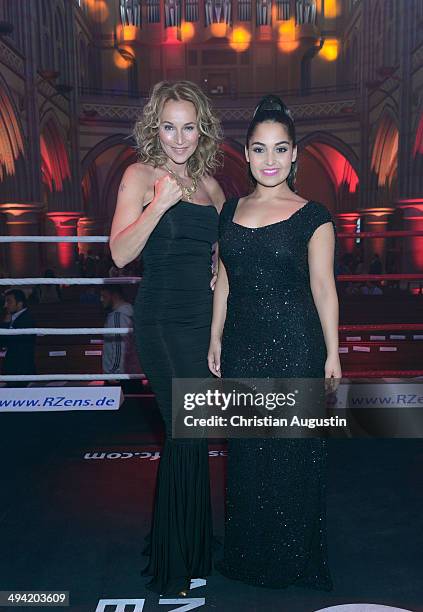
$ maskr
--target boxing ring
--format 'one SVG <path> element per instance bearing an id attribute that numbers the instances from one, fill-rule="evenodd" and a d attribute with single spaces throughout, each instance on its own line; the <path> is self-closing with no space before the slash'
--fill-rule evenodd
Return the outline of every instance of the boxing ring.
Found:
<path id="1" fill-rule="evenodd" d="M 57 285 L 82 285 L 137 284 L 141 281 L 141 277 L 132 276 L 107 278 L 67 277 L 50 278 L 42 277 L 0 278 L 0 286 L 11 288 L 32 285 L 52 284 Z M 18 375 L 0 375 L 0 381 L 9 382 L 83 381 L 96 381 L 140 379 L 146 381 L 145 375 L 136 373 L 108 374 L 65 373 Z M 23 329 L 0 329 L 0 336 L 25 335 L 47 336 L 52 335 L 62 336 L 73 335 L 82 335 L 86 336 L 116 334 L 126 335 L 133 332 L 133 328 L 77 327 L 62 328 L 52 327 L 35 327 Z M 0 236 L 0 243 L 108 243 L 109 236 Z M 420 288 L 421 293 L 423 281 L 423 273 L 411 273 L 409 274 L 341 274 L 336 277 L 337 283 L 360 283 L 370 281 L 403 281 L 407 282 L 422 281 Z M 339 325 L 339 332 L 356 332 L 372 331 L 376 332 L 403 331 L 423 331 L 423 324 L 410 324 L 386 323 L 384 324 L 350 325 Z M 338 233 L 338 238 L 343 239 L 400 238 L 423 237 L 423 230 L 391 230 L 382 232 Z M 346 378 L 359 377 L 418 377 L 423 375 L 423 369 L 365 370 L 342 373 Z M 415 341 L 423 340 L 423 335 L 418 335 Z"/>
<path id="2" fill-rule="evenodd" d="M 67 530 L 63 527 L 61 518 L 52 522 L 53 534 L 57 541 L 66 543 L 62 546 L 63 556 L 60 568 L 65 579 L 71 574 L 72 563 L 76 564 L 82 576 L 86 575 L 88 580 L 96 585 L 93 567 L 91 560 L 91 552 L 98 547 L 98 533 L 110 526 L 110 523 L 99 523 L 102 515 L 109 516 L 116 516 L 118 522 L 120 507 L 116 502 L 120 492 L 128 488 L 128 477 L 131 481 L 143 474 L 142 486 L 136 486 L 131 494 L 131 503 L 125 507 L 126 520 L 114 526 L 117 533 L 122 528 L 122 541 L 132 541 L 140 520 L 140 513 L 145 522 L 150 516 L 147 512 L 150 498 L 145 502 L 146 491 L 151 495 L 159 452 L 144 444 L 136 445 L 131 437 L 128 442 L 119 440 L 119 446 L 115 446 L 108 440 L 99 445 L 88 442 L 86 437 L 81 445 L 82 449 L 80 456 L 76 456 L 69 460 L 70 453 L 67 451 L 65 464 L 60 454 L 48 455 L 48 467 L 44 468 L 45 472 L 31 472 L 31 479 L 24 490 L 30 492 L 32 503 L 20 504 L 15 510 L 15 514 L 20 517 L 27 505 L 33 522 L 37 516 L 37 506 L 46 511 L 51 506 L 64 516 L 67 521 L 74 525 L 70 545 L 81 542 L 76 561 L 70 554 L 71 561 L 67 564 L 63 562 L 67 551 Z M 366 457 L 367 446 L 344 444 L 340 441 L 334 440 L 336 452 L 336 470 L 332 475 L 337 497 L 332 497 L 331 514 L 338 522 L 346 512 L 350 512 L 345 521 L 336 523 L 333 527 L 334 531 L 349 527 L 345 539 L 356 537 L 355 529 L 356 512 L 362 508 L 363 503 L 370 504 L 366 508 L 370 517 L 379 509 L 377 505 L 371 505 L 371 500 L 375 498 L 375 490 L 389 500 L 392 495 L 392 483 L 389 466 L 398 470 L 398 464 L 407 475 L 414 458 L 411 452 L 402 459 L 400 454 L 382 446 L 376 456 L 369 455 L 369 459 L 377 463 L 373 480 L 367 462 L 361 458 Z M 146 379 L 143 374 L 126 373 L 109 375 L 101 374 L 86 374 L 82 372 L 77 374 L 66 373 L 0 376 L 0 381 L 11 382 L 29 382 L 44 385 L 54 381 L 81 381 L 85 386 L 97 381 L 139 379 Z M 359 345 L 365 334 L 385 335 L 388 341 L 390 335 L 397 335 L 407 333 L 422 337 L 413 339 L 416 343 L 423 339 L 423 323 L 396 323 L 339 325 L 339 334 L 348 334 L 355 338 L 351 343 Z M 24 329 L 0 329 L 0 336 L 26 334 L 41 337 L 82 336 L 86 337 L 110 334 L 127 335 L 134 330 L 130 327 L 121 328 L 87 327 L 40 327 Z M 0 288 L 24 286 L 39 284 L 72 285 L 91 285 L 128 284 L 136 285 L 141 281 L 140 277 L 90 278 L 31 278 L 0 279 Z M 331 606 L 324 593 L 315 605 L 310 605 L 310 609 L 322 612 L 386 612 L 406 612 L 412 608 L 404 601 L 401 607 L 385 605 L 359 603 L 338 605 L 343 596 L 337 596 L 337 602 L 333 601 Z M 235 584 L 228 586 L 223 580 L 219 582 L 219 577 L 212 577 L 207 580 L 210 593 L 218 592 L 221 600 L 239 602 L 235 610 L 244 609 L 245 597 L 244 591 Z M 20 237 L 0 237 L 0 242 L 75 242 L 108 242 L 108 236 L 88 237 L 58 237 L 22 236 Z M 423 281 L 423 274 L 393 275 L 337 275 L 338 283 L 372 280 L 386 280 Z M 378 370 L 373 372 L 364 370 L 342 373 L 346 377 L 350 375 L 367 377 L 417 377 L 423 375 L 423 370 Z M 77 475 L 84 493 L 80 497 L 83 505 L 71 514 L 69 508 L 71 499 L 78 496 L 72 490 L 72 498 L 66 492 L 68 485 Z M 349 563 L 344 571 L 348 578 L 345 587 L 342 583 L 340 588 L 348 588 L 357 563 L 354 556 L 346 554 L 344 558 L 335 558 L 339 566 L 344 567 L 343 563 Z M 212 481 L 220 483 L 222 469 L 220 465 L 221 449 L 212 451 L 211 459 Z M 151 598 L 145 600 L 143 594 L 136 600 L 128 597 L 120 599 L 100 599 L 102 603 L 122 606 L 136 602 L 152 604 Z M 363 541 L 374 542 L 374 522 L 364 521 Z M 73 415 L 75 422 L 73 433 L 76 441 L 74 445 L 78 449 L 78 434 L 86 425 L 86 421 L 78 421 L 78 415 Z M 31 399 L 40 388 L 31 386 L 20 389 L 21 393 Z M 79 531 L 79 513 L 87 516 L 89 528 Z M 403 514 L 399 515 L 404 523 L 409 517 L 398 493 L 398 506 Z M 52 504 L 49 492 L 52 481 L 59 491 Z M 339 512 L 339 491 L 348 502 L 345 506 L 346 510 Z M 113 540 L 111 550 L 114 555 L 121 550 L 126 550 L 121 542 L 118 548 Z M 98 512 L 98 498 L 105 504 L 110 504 L 105 512 Z M 95 431 L 100 428 L 101 420 L 92 412 L 84 417 L 92 415 L 95 422 Z M 221 489 L 216 487 L 214 504 L 222 503 L 220 495 Z M 402 480 L 397 490 L 407 493 L 406 478 Z M 338 466 L 355 466 L 348 472 L 349 478 L 345 479 L 345 473 Z M 108 488 L 101 489 L 103 483 L 114 482 L 113 495 Z M 162 600 L 158 603 L 181 605 L 181 600 Z M 55 480 L 51 481 L 48 470 L 56 470 L 59 475 Z M 375 597 L 370 593 L 366 592 L 363 598 L 370 601 Z M 98 447 L 107 456 L 103 459 L 97 456 Z M 139 394 L 125 394 L 125 398 L 141 397 Z M 351 239 L 351 234 L 338 234 L 338 236 Z M 122 588 L 124 597 L 129 593 L 124 584 Z M 83 542 L 89 553 L 81 553 Z M 34 427 L 35 421 L 28 419 L 29 427 Z M 57 487 L 58 480 L 66 482 L 62 486 Z M 143 404 L 143 408 L 155 404 L 151 402 Z M 133 472 L 129 471 L 131 460 L 134 465 Z M 42 432 L 45 425 L 41 422 L 38 426 Z M 386 546 L 381 552 L 389 556 Z M 110 586 L 107 591 L 107 595 L 114 592 Z M 48 567 L 49 557 L 42 563 Z M 62 419 L 60 414 L 60 419 L 54 422 L 56 427 Z M 90 537 L 95 524 L 97 531 Z M 189 601 L 194 602 L 194 590 Z M 406 237 L 416 232 L 405 232 Z M 134 554 L 133 549 L 128 549 L 130 555 Z M 140 413 L 135 410 L 137 421 Z M 26 463 L 33 464 L 33 457 Z M 47 453 L 43 442 L 43 454 Z M 51 434 L 51 440 L 55 441 L 55 436 Z M 358 501 L 354 507 L 354 496 Z M 415 456 L 416 466 L 419 455 Z M 89 498 L 92 490 L 94 498 Z M 36 497 L 38 489 L 42 492 Z M 42 386 L 41 391 L 49 388 Z M 105 571 L 100 563 L 101 572 Z M 0 399 L 3 392 L 0 387 Z M 345 595 L 347 601 L 352 599 Z M 130 505 L 136 510 L 131 511 Z M 83 410 L 90 411 L 91 407 Z M 350 494 L 351 487 L 354 494 Z M 369 568 L 364 566 L 365 572 Z M 356 496 L 357 491 L 362 493 Z M 16 449 L 12 447 L 14 454 Z"/>

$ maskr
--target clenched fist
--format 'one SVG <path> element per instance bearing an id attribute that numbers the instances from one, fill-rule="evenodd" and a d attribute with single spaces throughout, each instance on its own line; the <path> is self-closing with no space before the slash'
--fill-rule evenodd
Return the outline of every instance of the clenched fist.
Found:
<path id="1" fill-rule="evenodd" d="M 182 197 L 182 190 L 175 179 L 168 174 L 165 175 L 154 182 L 154 196 L 153 200 L 156 206 L 159 206 L 162 210 L 166 211 L 178 202 Z"/>

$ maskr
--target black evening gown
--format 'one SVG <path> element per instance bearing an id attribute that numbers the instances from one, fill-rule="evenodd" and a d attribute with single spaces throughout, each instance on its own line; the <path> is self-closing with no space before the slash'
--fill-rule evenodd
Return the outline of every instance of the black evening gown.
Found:
<path id="1" fill-rule="evenodd" d="M 310 201 L 286 220 L 258 228 L 247 228 L 232 221 L 239 199 L 226 201 L 220 216 L 219 233 L 219 252 L 228 274 L 229 290 L 227 313 L 222 341 L 221 369 L 223 378 L 324 377 L 326 349 L 318 313 L 311 293 L 307 258 L 308 242 L 317 226 L 332 220 L 330 213 L 321 203 Z M 230 439 L 228 445 L 228 467 L 224 556 L 216 565 L 218 570 L 228 577 L 258 586 L 279 588 L 294 584 L 325 590 L 333 589 L 327 558 L 325 508 L 327 441 L 319 438 L 293 439 Z"/>
<path id="2" fill-rule="evenodd" d="M 142 574 L 153 577 L 146 587 L 162 595 L 172 595 L 189 588 L 189 578 L 209 575 L 211 568 L 212 524 L 207 439 L 172 439 L 172 377 L 210 377 L 207 361 L 212 311 L 211 268 L 211 249 L 218 236 L 218 214 L 214 205 L 199 205 L 181 200 L 164 214 L 150 236 L 143 250 L 144 275 L 135 301 L 134 318 L 137 348 L 143 370 L 151 384 L 165 425 L 165 442 L 162 450 L 157 479 L 150 542 L 147 551 L 149 562 Z"/>

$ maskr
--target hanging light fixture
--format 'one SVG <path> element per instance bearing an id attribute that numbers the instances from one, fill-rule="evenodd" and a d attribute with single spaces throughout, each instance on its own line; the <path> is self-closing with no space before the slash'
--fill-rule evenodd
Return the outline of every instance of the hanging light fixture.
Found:
<path id="1" fill-rule="evenodd" d="M 141 0 L 119 0 L 120 16 L 122 26 L 134 26 L 141 27 Z"/>

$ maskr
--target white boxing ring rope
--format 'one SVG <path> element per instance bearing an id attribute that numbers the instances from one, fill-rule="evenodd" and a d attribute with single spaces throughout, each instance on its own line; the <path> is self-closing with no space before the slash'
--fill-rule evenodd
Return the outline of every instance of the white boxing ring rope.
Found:
<path id="1" fill-rule="evenodd" d="M 0 376 L 0 381 L 10 382 L 17 381 L 45 381 L 58 380 L 62 381 L 75 380 L 75 381 L 88 380 L 94 381 L 101 380 L 118 380 L 141 379 L 146 379 L 145 374 L 120 374 L 116 373 L 108 374 L 64 374 L 20 375 L 10 375 Z"/>
<path id="2" fill-rule="evenodd" d="M 24 329 L 0 329 L 0 336 L 17 335 L 35 335 L 39 336 L 50 335 L 66 335 L 123 334 L 127 334 L 133 331 L 133 328 L 28 328 Z M 7 382 L 20 381 L 28 381 L 37 380 L 41 381 L 56 380 L 116 380 L 139 379 L 146 379 L 145 374 L 50 374 L 46 375 L 10 375 L 0 376 L 0 380 Z"/>
<path id="3" fill-rule="evenodd" d="M 135 284 L 141 281 L 141 277 L 128 277 L 120 276 L 107 278 L 79 278 L 75 277 L 63 278 L 30 277 L 26 278 L 0 279 L 0 286 L 14 286 L 47 284 L 58 285 L 95 285 L 118 284 Z M 63 381 L 80 381 L 146 379 L 144 374 L 65 374 L 10 375 L 0 375 L 0 381 L 9 382 L 50 381 L 54 380 Z M 133 328 L 37 328 L 15 329 L 0 329 L 0 336 L 19 335 L 68 335 L 127 334 L 133 331 Z M 25 243 L 57 243 L 61 242 L 72 243 L 106 243 L 110 240 L 108 236 L 0 236 L 0 243 L 20 242 Z"/>
<path id="4" fill-rule="evenodd" d="M 133 328 L 128 327 L 116 328 L 103 328 L 36 328 L 14 329 L 15 328 L 7 329 L 0 329 L 0 336 L 5 335 L 35 335 L 39 336 L 52 335 L 73 335 L 116 334 L 127 334 L 132 332 Z"/>
<path id="5" fill-rule="evenodd" d="M 54 236 L 35 236 L 30 235 L 26 236 L 0 236 L 0 243 L 19 242 L 48 243 L 62 242 L 67 243 L 106 243 L 110 240 L 108 236 L 60 236 L 62 237 Z"/>
<path id="6" fill-rule="evenodd" d="M 80 278 L 76 277 L 64 278 L 48 278 L 44 277 L 26 278 L 0 279 L 0 286 L 45 285 L 96 285 L 119 284 L 137 284 L 142 278 L 129 276 L 119 276 L 107 278 Z M 12 375 L 0 376 L 0 381 L 8 381 L 87 380 L 110 380 L 145 379 L 145 374 L 55 374 L 37 375 Z M 69 335 L 124 334 L 132 332 L 132 328 L 29 328 L 18 330 L 12 329 L 0 330 L 0 335 Z M 61 243 L 109 243 L 109 236 L 34 236 L 0 236 L 0 243 Z M 366 275 L 366 279 L 361 275 L 339 275 L 337 280 L 344 281 L 367 280 L 367 276 L 371 280 L 384 280 L 422 280 L 423 274 L 417 274 L 401 275 L 393 274 L 386 275 Z M 352 236 L 348 233 L 340 233 L 338 237 L 353 238 L 389 237 L 394 235 L 399 237 L 412 236 L 423 236 L 423 231 L 392 231 L 377 232 L 363 232 Z"/>
<path id="7" fill-rule="evenodd" d="M 31 285 L 49 284 L 56 285 L 91 285 L 120 284 L 135 284 L 141 280 L 141 277 L 119 277 L 97 278 L 85 278 L 87 277 L 80 278 L 76 277 L 64 278 L 36 277 L 0 279 L 0 286 Z"/>

